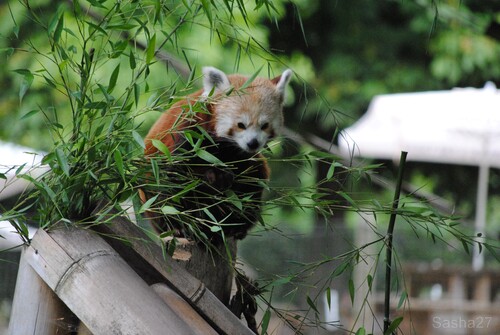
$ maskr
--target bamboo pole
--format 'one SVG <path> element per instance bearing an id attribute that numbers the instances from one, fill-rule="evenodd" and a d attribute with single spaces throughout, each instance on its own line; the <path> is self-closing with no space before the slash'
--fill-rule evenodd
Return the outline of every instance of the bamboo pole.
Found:
<path id="1" fill-rule="evenodd" d="M 149 266 L 173 289 L 188 302 L 221 334 L 255 335 L 252 331 L 241 322 L 211 291 L 206 288 L 205 284 L 186 271 L 182 266 L 170 257 L 165 257 L 159 245 L 144 242 L 151 241 L 141 229 L 128 220 L 119 216 L 115 216 L 106 222 L 92 227 L 108 237 L 108 242 L 112 244 L 116 251 L 130 264 L 140 262 Z M 107 214 L 97 213 L 93 214 L 97 216 Z M 113 242 L 113 236 L 118 238 Z M 124 239 L 128 243 L 123 243 Z M 154 273 L 149 275 L 154 277 Z M 110 213 L 106 215 L 114 215 Z"/>
<path id="2" fill-rule="evenodd" d="M 48 233 L 40 228 L 25 253 L 26 261 L 44 281 L 89 329 L 94 334 L 139 334 L 143 335 L 172 334 L 197 334 L 201 335 L 205 333 L 192 328 L 185 319 L 175 313 L 125 262 L 105 241 L 92 231 L 73 228 L 56 229 Z M 28 334 L 19 332 L 11 334 Z"/>
<path id="3" fill-rule="evenodd" d="M 44 335 L 63 334 L 68 333 L 73 328 L 77 326 L 73 324 L 72 313 L 41 278 L 37 274 L 27 262 L 26 251 L 27 247 L 24 247 L 21 257 L 18 272 L 15 291 L 8 332 L 9 335 L 24 335 L 29 334 Z"/>
<path id="4" fill-rule="evenodd" d="M 404 171 L 406 162 L 407 152 L 402 151 L 399 166 L 396 187 L 392 207 L 392 211 L 386 236 L 386 262 L 385 285 L 384 310 L 384 334 L 388 334 L 387 333 L 391 324 L 390 315 L 390 302 L 391 280 L 393 249 L 393 235 L 397 213 L 396 212 L 399 202 Z"/>

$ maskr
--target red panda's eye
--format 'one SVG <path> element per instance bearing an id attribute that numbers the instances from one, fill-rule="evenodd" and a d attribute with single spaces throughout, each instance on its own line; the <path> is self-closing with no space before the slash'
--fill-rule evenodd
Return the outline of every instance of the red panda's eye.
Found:
<path id="1" fill-rule="evenodd" d="M 237 124 L 238 128 L 243 129 L 243 130 L 247 128 L 246 127 L 242 122 L 240 122 Z"/>
<path id="2" fill-rule="evenodd" d="M 264 123 L 261 127 L 262 130 L 265 130 L 269 128 L 269 123 L 265 122 L 267 123 Z"/>

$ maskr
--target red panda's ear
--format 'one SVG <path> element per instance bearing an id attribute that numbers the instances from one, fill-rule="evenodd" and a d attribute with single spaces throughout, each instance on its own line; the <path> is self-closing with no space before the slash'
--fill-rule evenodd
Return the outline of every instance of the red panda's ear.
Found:
<path id="1" fill-rule="evenodd" d="M 224 72 L 213 67 L 203 67 L 202 72 L 203 70 L 203 95 L 208 97 L 212 94 L 225 91 L 229 89 L 231 85 L 227 76 Z"/>
<path id="2" fill-rule="evenodd" d="M 283 98 L 285 91 L 286 87 L 288 84 L 290 80 L 292 75 L 292 71 L 289 69 L 287 69 L 279 76 L 271 80 L 276 86 L 278 91 L 281 95 Z"/>

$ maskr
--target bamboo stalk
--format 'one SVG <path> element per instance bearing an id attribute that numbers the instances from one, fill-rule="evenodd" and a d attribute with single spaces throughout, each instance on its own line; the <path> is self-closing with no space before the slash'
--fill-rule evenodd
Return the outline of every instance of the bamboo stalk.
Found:
<path id="1" fill-rule="evenodd" d="M 397 182 L 392 205 L 392 209 L 388 228 L 386 236 L 386 263 L 385 286 L 384 313 L 384 335 L 387 332 L 391 323 L 390 318 L 390 302 L 391 280 L 392 260 L 393 254 L 392 249 L 393 235 L 397 213 L 396 215 L 396 211 L 398 207 L 401 191 L 403 177 L 407 154 L 408 153 L 402 150 L 401 154 L 397 178 Z"/>

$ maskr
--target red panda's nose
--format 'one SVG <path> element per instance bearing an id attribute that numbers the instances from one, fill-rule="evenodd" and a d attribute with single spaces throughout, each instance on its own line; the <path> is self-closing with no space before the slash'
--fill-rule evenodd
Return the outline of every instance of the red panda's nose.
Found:
<path id="1" fill-rule="evenodd" d="M 247 143 L 247 148 L 248 146 L 249 150 L 254 150 L 258 149 L 259 145 L 259 144 L 258 140 L 254 138 L 255 139 L 253 139 Z"/>

